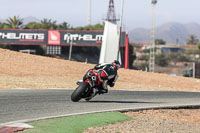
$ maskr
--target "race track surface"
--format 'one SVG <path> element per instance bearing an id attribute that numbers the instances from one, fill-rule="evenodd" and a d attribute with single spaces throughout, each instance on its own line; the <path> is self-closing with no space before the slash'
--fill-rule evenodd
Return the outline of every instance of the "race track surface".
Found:
<path id="1" fill-rule="evenodd" d="M 73 90 L 63 89 L 34 90 L 12 89 L 10 90 L 0 90 L 0 124 L 9 122 L 13 121 L 26 120 L 30 120 L 47 117 L 51 117 L 63 115 L 69 115 L 78 113 L 95 112 L 107 111 L 116 110 L 142 109 L 147 108 L 162 107 L 185 106 L 191 105 L 192 106 L 196 106 L 200 105 L 200 93 L 196 92 L 179 92 L 157 91 L 127 91 L 113 90 L 106 94 L 102 95 L 98 95 L 89 102 L 85 102 L 84 99 L 77 103 L 71 102 L 70 96 Z"/>

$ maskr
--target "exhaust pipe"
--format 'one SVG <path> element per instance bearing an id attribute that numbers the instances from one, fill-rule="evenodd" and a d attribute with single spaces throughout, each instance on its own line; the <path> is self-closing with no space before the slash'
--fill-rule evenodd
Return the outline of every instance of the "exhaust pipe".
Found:
<path id="1" fill-rule="evenodd" d="M 92 80 L 95 80 L 96 82 L 96 76 L 92 76 Z"/>
<path id="2" fill-rule="evenodd" d="M 90 77 L 92 77 L 92 73 L 90 71 L 87 75 Z"/>

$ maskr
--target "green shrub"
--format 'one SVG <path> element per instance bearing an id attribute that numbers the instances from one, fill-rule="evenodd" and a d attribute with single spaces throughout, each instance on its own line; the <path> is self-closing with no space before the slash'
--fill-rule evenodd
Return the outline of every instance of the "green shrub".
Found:
<path id="1" fill-rule="evenodd" d="M 162 54 L 158 54 L 160 55 L 156 55 L 155 58 L 155 63 L 158 65 L 163 67 L 168 65 L 169 61 L 166 55 Z"/>
<path id="2" fill-rule="evenodd" d="M 141 63 L 143 64 L 139 64 L 135 65 L 135 67 L 137 70 L 141 70 L 145 71 L 147 69 L 148 71 L 149 67 L 149 64 L 147 63 Z"/>

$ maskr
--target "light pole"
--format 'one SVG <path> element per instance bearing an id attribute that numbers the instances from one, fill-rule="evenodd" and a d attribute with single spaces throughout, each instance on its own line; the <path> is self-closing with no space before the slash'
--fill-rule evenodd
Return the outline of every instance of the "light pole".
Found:
<path id="1" fill-rule="evenodd" d="M 120 29 L 119 34 L 120 34 L 119 37 L 119 43 L 118 48 L 117 59 L 119 62 L 120 58 L 119 60 L 120 55 L 119 57 L 120 51 L 120 42 L 121 38 L 122 26 L 123 12 L 124 4 L 124 0 L 121 0 L 121 9 L 120 22 L 120 27 L 119 31 Z"/>
<path id="2" fill-rule="evenodd" d="M 122 23 L 123 15 L 124 4 L 124 0 L 121 0 L 121 9 L 120 22 L 120 27 L 122 27 Z"/>
<path id="3" fill-rule="evenodd" d="M 69 60 L 71 61 L 72 49 L 73 39 L 71 38 L 70 46 L 69 53 Z"/>
<path id="4" fill-rule="evenodd" d="M 151 37 L 152 43 L 152 47 L 150 47 L 150 55 L 149 68 L 150 73 L 151 72 L 155 72 L 155 6 L 157 2 L 157 0 L 151 0 L 152 8 L 152 30 Z"/>
<path id="5" fill-rule="evenodd" d="M 91 25 L 91 0 L 88 0 L 88 25 Z"/>

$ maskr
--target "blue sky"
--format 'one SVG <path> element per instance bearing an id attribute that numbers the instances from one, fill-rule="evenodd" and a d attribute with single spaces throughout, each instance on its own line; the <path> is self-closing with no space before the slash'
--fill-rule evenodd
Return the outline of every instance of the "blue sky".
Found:
<path id="1" fill-rule="evenodd" d="M 33 1 L 27 0 L 1 0 L 0 9 L 0 19 L 5 19 L 9 17 L 15 16 L 19 16 L 23 18 L 25 17 L 32 16 L 41 19 L 46 18 L 50 19 L 55 20 L 59 23 L 65 21 L 69 23 L 74 27 L 79 26 L 83 26 L 87 25 L 88 21 L 88 0 L 31 0 Z M 158 0 L 156 7 L 156 25 L 158 26 L 165 23 L 170 22 L 188 23 L 195 22 L 200 24 L 200 14 L 199 10 L 200 0 Z M 150 0 L 125 0 L 124 9 L 123 25 L 126 30 L 129 30 L 134 28 L 141 27 L 147 28 L 151 27 L 151 7 Z M 91 17 L 92 21 L 92 25 L 102 21 L 103 18 L 105 18 L 108 8 L 109 0 L 92 0 L 92 15 Z M 115 0 L 115 11 L 118 18 L 120 15 L 121 4 L 121 0 Z"/>

